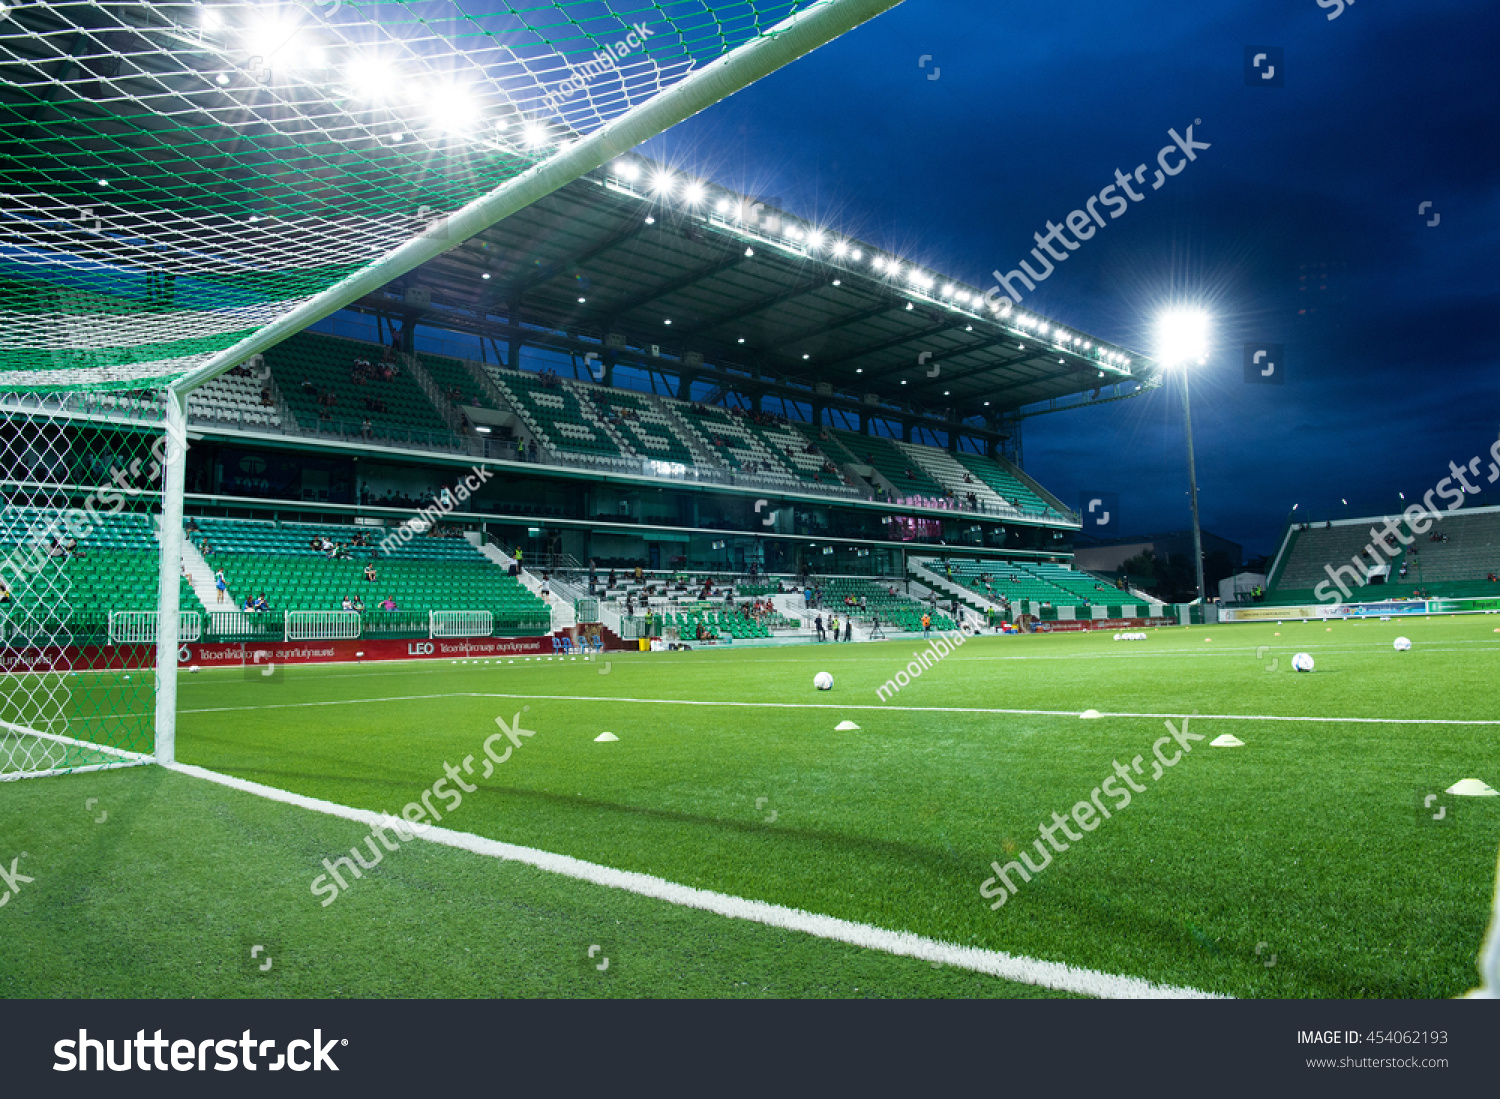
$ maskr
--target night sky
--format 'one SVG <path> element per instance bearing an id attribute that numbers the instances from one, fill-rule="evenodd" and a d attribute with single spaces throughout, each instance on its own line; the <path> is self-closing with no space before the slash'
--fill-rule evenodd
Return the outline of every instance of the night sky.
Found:
<path id="1" fill-rule="evenodd" d="M 1347 0 L 1340 14 L 1337 0 L 1128 0 L 912 0 L 653 141 L 643 151 L 680 168 L 762 197 L 983 288 L 1028 256 L 1033 237 L 1143 162 L 1145 197 L 1070 254 L 1022 305 L 1149 354 L 1153 316 L 1168 302 L 1202 303 L 1216 319 L 1211 357 L 1191 375 L 1204 527 L 1256 552 L 1272 552 L 1289 513 L 1320 518 L 1386 512 L 1448 475 L 1448 463 L 1486 453 L 1500 429 L 1498 266 L 1500 255 L 1500 8 L 1491 0 Z M 1023 444 L 1026 469 L 1071 504 L 1086 490 L 1119 493 L 1125 534 L 1185 529 L 1188 519 L 1181 399 L 1176 384 L 1135 399 L 1027 420 Z M 1286 345 L 1287 385 L 1246 385 L 1242 361 L 1246 341 Z M 1195 121 L 1196 159 L 1153 192 L 1157 152 Z M 1285 86 L 1246 86 L 1246 48 L 1281 47 Z M 1500 490 L 1475 502 L 1500 504 Z"/>

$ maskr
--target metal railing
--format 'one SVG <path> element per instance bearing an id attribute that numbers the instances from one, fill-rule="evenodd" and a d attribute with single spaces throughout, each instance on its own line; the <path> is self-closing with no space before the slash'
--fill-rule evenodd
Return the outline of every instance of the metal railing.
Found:
<path id="1" fill-rule="evenodd" d="M 155 644 L 157 632 L 158 611 L 112 611 L 108 619 L 108 636 L 111 644 Z M 195 611 L 179 612 L 179 624 L 178 637 L 180 642 L 187 643 L 199 640 L 202 626 L 201 615 Z"/>
<path id="2" fill-rule="evenodd" d="M 485 610 L 435 610 L 429 612 L 429 634 L 431 638 L 467 638 L 492 636 L 494 628 L 494 620 L 492 612 Z"/>
<path id="3" fill-rule="evenodd" d="M 361 612 L 349 611 L 298 611 L 288 610 L 284 612 L 285 636 L 287 641 L 336 640 L 350 640 L 359 638 L 361 633 Z"/>

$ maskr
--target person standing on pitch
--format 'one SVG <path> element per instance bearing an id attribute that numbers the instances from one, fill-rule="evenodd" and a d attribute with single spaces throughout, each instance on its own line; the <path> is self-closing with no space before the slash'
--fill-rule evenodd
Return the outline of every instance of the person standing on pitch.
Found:
<path id="1" fill-rule="evenodd" d="M 821 613 L 815 617 L 814 625 L 817 636 L 817 640 L 821 642 L 825 640 L 825 630 Z"/>
<path id="2" fill-rule="evenodd" d="M 847 616 L 846 615 L 844 641 L 847 642 L 852 642 L 852 618 Z"/>
<path id="3" fill-rule="evenodd" d="M 930 614 L 924 612 L 921 618 L 921 623 L 924 639 L 930 638 L 931 618 Z"/>

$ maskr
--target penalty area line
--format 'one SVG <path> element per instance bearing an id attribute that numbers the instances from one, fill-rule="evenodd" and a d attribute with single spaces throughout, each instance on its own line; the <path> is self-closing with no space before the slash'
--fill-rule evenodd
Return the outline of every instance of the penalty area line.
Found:
<path id="1" fill-rule="evenodd" d="M 1108 999 L 1221 999 L 1225 997 L 1191 988 L 1157 984 L 1144 979 L 1117 975 L 1060 963 L 965 946 L 778 905 L 678 884 L 647 874 L 618 870 L 587 861 L 433 826 L 420 836 L 427 841 L 504 861 L 521 863 L 547 872 L 673 904 L 858 947 L 974 971 L 1014 982 Z M 252 795 L 374 827 L 388 820 L 385 815 L 301 795 L 185 764 L 170 763 L 168 769 Z"/>

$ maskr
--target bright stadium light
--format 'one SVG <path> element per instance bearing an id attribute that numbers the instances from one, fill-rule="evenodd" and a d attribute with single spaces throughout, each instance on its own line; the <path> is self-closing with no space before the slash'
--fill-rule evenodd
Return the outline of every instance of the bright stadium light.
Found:
<path id="1" fill-rule="evenodd" d="M 846 256 L 849 252 L 849 248 L 845 241 L 840 240 L 835 243 L 832 248 L 832 252 L 835 257 L 842 258 Z"/>
<path id="2" fill-rule="evenodd" d="M 674 185 L 674 180 L 671 174 L 665 171 L 660 171 L 652 176 L 651 184 L 653 191 L 659 194 L 671 195 Z"/>
<path id="3" fill-rule="evenodd" d="M 1210 324 L 1208 315 L 1200 309 L 1188 308 L 1174 308 L 1163 312 L 1157 319 L 1155 333 L 1158 359 L 1163 367 L 1172 367 L 1205 362 L 1208 353 Z"/>
<path id="4" fill-rule="evenodd" d="M 640 175 L 639 165 L 634 161 L 626 159 L 620 159 L 615 162 L 614 169 L 617 175 L 626 180 L 632 182 L 638 179 Z"/>
<path id="5" fill-rule="evenodd" d="M 811 249 L 818 250 L 823 247 L 826 239 L 825 234 L 820 230 L 814 229 L 809 231 L 807 238 L 808 245 Z"/>
<path id="6" fill-rule="evenodd" d="M 219 29 L 223 24 L 223 18 L 221 14 L 216 8 L 208 7 L 202 7 L 200 18 L 200 26 L 205 30 L 211 31 Z M 0 8 L 8 9 L 9 5 L 0 5 Z"/>
<path id="7" fill-rule="evenodd" d="M 732 204 L 727 197 L 721 197 L 715 206 L 715 211 L 722 216 L 728 214 L 732 208 Z"/>
<path id="8" fill-rule="evenodd" d="M 437 127 L 446 133 L 455 134 L 472 131 L 478 122 L 479 106 L 475 98 L 467 89 L 450 84 L 435 87 L 428 91 L 425 104 L 428 116 Z"/>
<path id="9" fill-rule="evenodd" d="M 1157 318 L 1155 329 L 1158 360 L 1164 368 L 1206 364 L 1209 350 L 1210 319 L 1205 311 L 1191 307 L 1176 307 L 1164 311 Z M 1203 564 L 1203 556 L 1189 392 L 1189 370 L 1181 369 L 1187 461 L 1189 472 L 1189 491 L 1194 541 L 1195 569 L 1199 598 L 1206 606 L 1207 598 Z M 1129 357 L 1121 356 L 1122 363 L 1129 365 Z"/>
<path id="10" fill-rule="evenodd" d="M 278 60 L 285 63 L 291 60 L 291 47 L 299 29 L 295 23 L 283 22 L 271 16 L 245 30 L 246 48 L 252 57 L 260 57 L 266 66 L 280 53 Z"/>
<path id="11" fill-rule="evenodd" d="M 359 99 L 376 100 L 384 99 L 390 92 L 395 82 L 393 68 L 382 60 L 374 57 L 361 57 L 352 61 L 345 71 L 345 78 L 353 95 Z"/>
<path id="12" fill-rule="evenodd" d="M 689 183 L 685 189 L 683 199 L 689 205 L 696 206 L 704 200 L 705 196 L 705 190 L 702 184 L 696 181 Z"/>
<path id="13" fill-rule="evenodd" d="M 524 126 L 522 135 L 525 145 L 531 149 L 538 149 L 544 147 L 549 141 L 549 133 L 545 124 L 537 121 L 531 121 Z"/>

